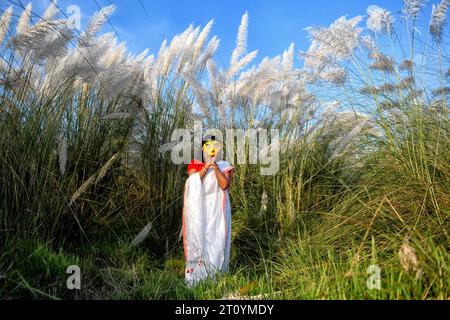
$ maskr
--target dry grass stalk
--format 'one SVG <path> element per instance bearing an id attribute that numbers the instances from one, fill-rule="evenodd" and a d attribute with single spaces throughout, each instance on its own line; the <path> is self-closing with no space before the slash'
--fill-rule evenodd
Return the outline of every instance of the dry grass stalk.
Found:
<path id="1" fill-rule="evenodd" d="M 70 201 L 69 206 L 73 204 L 80 196 L 82 194 L 93 184 L 97 184 L 106 174 L 106 173 L 115 161 L 119 156 L 119 153 L 114 154 L 109 161 L 97 172 L 86 180 L 76 192 L 72 196 Z"/>

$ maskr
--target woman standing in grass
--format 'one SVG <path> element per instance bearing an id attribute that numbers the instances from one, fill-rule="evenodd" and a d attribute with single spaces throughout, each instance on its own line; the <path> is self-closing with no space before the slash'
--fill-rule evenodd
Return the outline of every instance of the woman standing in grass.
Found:
<path id="1" fill-rule="evenodd" d="M 208 136 L 203 139 L 202 145 L 203 157 L 202 161 L 192 160 L 188 167 L 189 177 L 185 183 L 183 214 L 183 236 L 184 252 L 186 264 L 185 277 L 187 285 L 192 286 L 201 280 L 209 277 L 213 278 L 216 272 L 224 272 L 228 271 L 230 255 L 231 231 L 231 209 L 229 197 L 229 188 L 234 168 L 227 161 L 220 161 L 216 162 L 216 158 L 222 149 L 221 143 L 212 136 Z"/>

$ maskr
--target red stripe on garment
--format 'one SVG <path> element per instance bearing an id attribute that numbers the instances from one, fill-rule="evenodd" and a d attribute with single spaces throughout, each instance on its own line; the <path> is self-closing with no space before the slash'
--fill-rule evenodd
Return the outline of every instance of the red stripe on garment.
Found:
<path id="1" fill-rule="evenodd" d="M 182 220 L 182 226 L 183 240 L 183 244 L 185 261 L 187 262 L 188 254 L 187 249 L 186 230 L 186 205 L 185 207 L 186 201 L 186 196 L 187 182 L 185 185 L 183 196 L 183 201 Z"/>

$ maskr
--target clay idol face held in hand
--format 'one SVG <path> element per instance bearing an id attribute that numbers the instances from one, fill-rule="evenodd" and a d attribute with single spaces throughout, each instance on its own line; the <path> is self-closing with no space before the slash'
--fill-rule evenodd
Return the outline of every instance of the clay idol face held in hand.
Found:
<path id="1" fill-rule="evenodd" d="M 216 141 L 209 141 L 204 144 L 203 149 L 210 157 L 213 157 L 217 155 L 220 150 L 221 146 L 220 142 Z"/>

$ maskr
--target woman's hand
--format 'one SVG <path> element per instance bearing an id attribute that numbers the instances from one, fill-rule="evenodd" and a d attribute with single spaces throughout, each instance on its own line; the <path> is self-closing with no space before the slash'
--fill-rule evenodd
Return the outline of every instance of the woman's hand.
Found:
<path id="1" fill-rule="evenodd" d="M 211 157 L 209 162 L 207 163 L 205 167 L 208 167 L 205 169 L 209 169 L 211 167 L 216 168 L 217 166 L 216 162 L 215 164 L 216 157 Z"/>
<path id="2" fill-rule="evenodd" d="M 214 169 L 215 174 L 219 185 L 222 190 L 226 190 L 229 186 L 231 178 L 230 173 L 228 172 L 225 174 L 221 172 L 218 166 L 214 161 L 215 161 L 215 157 L 214 160 L 211 165 Z"/>

